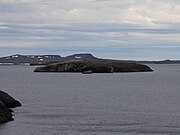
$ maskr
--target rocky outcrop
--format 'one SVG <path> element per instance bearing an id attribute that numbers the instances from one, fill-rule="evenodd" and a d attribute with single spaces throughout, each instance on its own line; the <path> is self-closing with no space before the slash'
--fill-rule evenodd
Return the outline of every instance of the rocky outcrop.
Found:
<path id="1" fill-rule="evenodd" d="M 0 91 L 0 100 L 4 103 L 7 108 L 12 108 L 16 107 L 21 106 L 21 103 L 20 102 L 16 100 L 12 97 L 6 93 L 2 91 Z"/>
<path id="2" fill-rule="evenodd" d="M 125 63 L 115 62 L 99 61 L 95 61 L 79 60 L 80 61 L 75 60 L 77 61 L 72 61 L 64 62 L 53 64 L 47 66 L 35 68 L 34 72 L 78 72 L 85 73 L 89 72 L 94 73 L 109 73 L 126 72 L 146 72 L 153 71 L 151 68 L 145 65 L 133 63 Z"/>
<path id="3" fill-rule="evenodd" d="M 2 91 L 0 91 L 0 123 L 2 123 L 6 122 L 11 121 L 13 120 L 12 115 L 13 117 L 12 112 L 14 112 L 10 109 L 8 108 L 12 108 L 16 107 L 21 106 L 21 103 L 13 98 L 9 95 L 6 93 Z"/>
<path id="4" fill-rule="evenodd" d="M 0 123 L 9 122 L 7 121 L 12 121 L 13 120 L 11 112 L 13 112 L 11 110 L 6 107 L 2 101 L 0 101 Z"/>

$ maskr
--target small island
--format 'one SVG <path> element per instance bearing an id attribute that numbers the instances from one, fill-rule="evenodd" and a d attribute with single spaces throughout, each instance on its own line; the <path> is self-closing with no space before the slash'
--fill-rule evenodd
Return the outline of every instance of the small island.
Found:
<path id="1" fill-rule="evenodd" d="M 21 106 L 21 103 L 13 98 L 9 95 L 6 93 L 2 91 L 0 91 L 0 123 L 3 123 L 14 120 L 12 116 L 13 116 L 12 114 L 13 110 L 9 108 L 13 108 L 16 107 Z"/>
<path id="2" fill-rule="evenodd" d="M 130 63 L 115 62 L 107 61 L 97 61 L 79 60 L 74 60 L 76 61 L 71 61 L 61 62 L 53 64 L 48 65 L 43 67 L 38 67 L 33 71 L 36 72 L 79 72 L 84 74 L 99 73 L 111 73 L 128 72 L 147 72 L 154 71 L 149 67 L 147 66 L 142 64 Z"/>

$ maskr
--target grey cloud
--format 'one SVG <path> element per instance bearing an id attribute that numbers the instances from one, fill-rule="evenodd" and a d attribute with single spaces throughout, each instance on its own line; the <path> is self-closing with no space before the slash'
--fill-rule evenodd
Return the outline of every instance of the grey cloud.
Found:
<path id="1" fill-rule="evenodd" d="M 32 9 L 31 5 L 27 4 L 16 4 L 18 3 L 10 4 L 1 4 L 0 2 L 0 11 L 1 15 L 3 13 L 13 13 L 14 14 L 20 12 L 18 13 L 27 12 L 32 12 L 33 9 Z"/>
<path id="2" fill-rule="evenodd" d="M 103 54 L 103 52 L 110 53 L 109 55 L 114 56 L 120 53 L 127 56 L 128 52 L 134 53 L 131 57 L 135 56 L 139 57 L 144 54 L 148 57 L 145 53 L 151 51 L 159 50 L 164 57 L 168 50 L 175 52 L 178 48 L 180 43 L 180 31 L 179 27 L 180 21 L 180 4 L 179 0 L 137 0 L 139 1 L 129 0 L 124 1 L 120 0 L 63 0 L 7 0 L 9 1 L 3 0 L 0 4 L 0 54 L 3 49 L 8 50 L 7 48 L 17 50 L 21 48 L 29 48 L 34 52 L 39 52 L 35 50 L 57 53 L 57 49 L 60 53 L 67 52 L 89 51 Z"/>
<path id="3" fill-rule="evenodd" d="M 4 33 L 6 32 L 10 34 L 10 33 L 14 33 L 20 31 L 24 30 L 23 34 L 26 33 L 28 33 L 24 31 L 33 30 L 43 30 L 66 32 L 82 32 L 86 33 L 91 32 L 97 33 L 114 32 L 127 32 L 125 33 L 131 32 L 140 33 L 159 34 L 169 34 L 180 33 L 179 25 L 172 25 L 175 27 L 171 28 L 151 28 L 141 27 L 138 25 L 125 24 L 109 23 L 96 23 L 90 24 L 92 23 L 87 23 L 81 24 L 83 23 L 77 24 L 72 24 L 68 23 L 70 24 L 49 25 L 31 24 L 1 24 L 0 26 L 3 27 L 7 27 L 7 29 L 2 29 L 1 33 L 4 32 Z"/>

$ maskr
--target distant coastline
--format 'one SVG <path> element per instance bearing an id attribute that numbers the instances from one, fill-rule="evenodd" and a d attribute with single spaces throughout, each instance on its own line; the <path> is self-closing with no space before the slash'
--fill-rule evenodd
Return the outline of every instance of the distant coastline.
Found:
<path id="1" fill-rule="evenodd" d="M 17 54 L 9 56 L 4 57 L 0 57 L 0 65 L 21 65 L 25 66 L 36 65 L 46 65 L 54 63 L 63 62 L 73 60 L 86 60 L 101 61 L 116 62 L 131 63 L 148 64 L 180 64 L 180 60 L 171 60 L 153 61 L 145 61 L 127 60 L 123 60 L 105 59 L 96 57 L 89 53 L 81 53 L 79 54 L 75 54 L 64 57 L 63 57 L 59 55 L 23 55 Z"/>

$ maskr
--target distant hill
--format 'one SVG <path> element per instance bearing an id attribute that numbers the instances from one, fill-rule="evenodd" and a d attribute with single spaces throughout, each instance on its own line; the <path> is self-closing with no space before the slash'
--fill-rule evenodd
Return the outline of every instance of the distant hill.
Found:
<path id="1" fill-rule="evenodd" d="M 78 60 L 76 59 L 81 60 L 96 60 L 99 58 L 92 56 L 94 55 L 86 53 L 84 54 L 74 54 L 63 58 L 66 60 Z"/>
<path id="2" fill-rule="evenodd" d="M 45 65 L 53 63 L 68 61 L 73 60 L 79 60 L 102 61 L 116 62 L 131 63 L 149 64 L 180 64 L 180 60 L 172 60 L 154 61 L 142 61 L 124 60 L 118 60 L 108 59 L 98 58 L 92 55 L 92 54 L 87 53 L 83 53 L 81 54 L 75 54 L 64 57 L 63 57 L 59 55 L 23 55 L 17 54 L 5 57 L 0 57 L 0 64 L 6 64 L 11 65 L 9 64 L 16 65 Z"/>
<path id="3" fill-rule="evenodd" d="M 74 54 L 66 57 L 62 57 L 59 55 L 25 55 L 15 54 L 15 55 L 4 57 L 0 57 L 0 63 L 3 64 L 9 64 L 22 65 L 20 64 L 29 65 L 35 65 L 48 64 L 52 63 L 65 61 L 70 60 L 96 60 L 98 59 L 91 54 Z"/>

